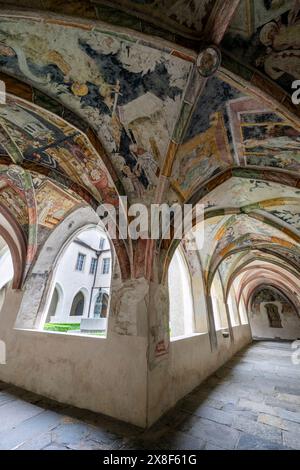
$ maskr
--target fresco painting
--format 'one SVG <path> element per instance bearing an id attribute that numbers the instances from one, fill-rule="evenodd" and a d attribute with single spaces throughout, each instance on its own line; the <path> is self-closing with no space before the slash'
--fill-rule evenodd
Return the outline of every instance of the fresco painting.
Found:
<path id="1" fill-rule="evenodd" d="M 88 122 L 95 130 L 130 199 L 150 202 L 154 196 L 159 182 L 160 173 L 177 120 L 183 108 L 184 93 L 192 68 L 191 62 L 181 57 L 165 45 L 150 45 L 146 40 L 102 29 L 99 25 L 84 29 L 71 25 L 35 21 L 31 19 L 16 19 L 2 18 L 0 34 L 0 69 L 21 79 L 66 105 L 80 119 L 80 129 Z M 282 169 L 294 174 L 299 171 L 300 134 L 289 122 L 260 102 L 249 97 L 217 75 L 208 80 L 194 110 L 175 158 L 170 180 L 171 188 L 168 197 L 174 201 L 179 194 L 182 202 L 190 197 L 200 188 L 207 192 L 212 178 L 218 176 L 221 184 L 202 199 L 207 209 L 224 208 L 224 215 L 206 221 L 206 239 L 210 240 L 199 254 L 206 269 L 214 257 L 223 256 L 232 248 L 241 248 L 266 241 L 271 243 L 276 238 L 290 243 L 289 237 L 259 221 L 244 215 L 227 215 L 226 208 L 257 204 L 254 210 L 269 212 L 279 220 L 299 228 L 298 213 L 288 206 L 282 211 L 281 206 L 261 207 L 259 203 L 271 198 L 299 198 L 300 190 L 262 179 L 234 177 L 222 184 L 222 171 L 235 166 L 250 166 Z M 75 187 L 69 185 L 68 180 L 85 189 L 98 201 L 116 203 L 118 193 L 103 161 L 104 155 L 98 154 L 83 133 L 56 115 L 10 95 L 7 106 L 0 108 L 0 152 L 9 154 L 13 161 L 35 162 L 49 170 L 49 177 L 57 173 L 60 179 L 55 182 L 34 176 L 34 184 L 39 226 L 51 230 L 75 207 L 83 201 L 71 192 Z M 255 56 L 245 52 L 242 59 L 255 64 L 264 52 L 270 55 L 292 51 L 296 57 L 298 44 L 294 37 L 298 30 L 297 2 L 290 1 L 283 5 L 278 2 L 264 2 L 249 9 L 249 2 L 241 2 L 241 9 L 245 12 L 246 24 L 240 23 L 238 32 L 233 22 L 225 43 L 239 41 L 244 47 L 256 41 Z M 180 23 L 185 28 L 202 30 L 213 2 L 160 1 L 159 8 L 167 8 L 168 20 Z M 158 7 L 158 1 L 129 1 L 121 3 L 136 4 L 138 9 Z M 237 260 L 237 255 L 231 255 L 219 269 L 224 276 Z M 269 74 L 265 61 L 263 66 L 255 65 Z M 58 181 L 70 189 L 66 193 Z M 283 78 L 287 80 L 286 70 Z"/>
<path id="2" fill-rule="evenodd" d="M 89 31 L 53 24 L 42 24 L 29 20 L 2 19 L 1 23 L 0 42 L 0 65 L 2 70 L 26 80 L 30 80 L 36 87 L 52 96 L 58 96 L 60 101 L 91 123 L 98 135 L 130 196 L 145 194 L 146 199 L 150 197 L 157 183 L 157 175 L 168 145 L 179 112 L 182 94 L 190 72 L 191 64 L 163 49 L 154 49 L 133 40 L 128 40 L 122 35 L 102 32 L 97 28 Z"/>
<path id="3" fill-rule="evenodd" d="M 79 201 L 65 191 L 61 189 L 56 185 L 49 181 L 44 181 L 36 191 L 36 197 L 38 217 L 38 223 L 43 226 L 52 229 L 66 216 L 68 212 L 78 205 Z"/>
<path id="4" fill-rule="evenodd" d="M 287 186 L 278 183 L 260 180 L 247 179 L 243 178 L 234 177 L 220 185 L 203 198 L 201 201 L 207 208 L 228 207 L 242 207 L 251 204 L 255 204 L 261 201 L 280 198 L 284 199 L 289 197 L 294 198 L 300 198 L 300 189 Z"/>
<path id="5" fill-rule="evenodd" d="M 229 32 L 236 34 L 237 33 L 246 38 L 250 38 L 258 28 L 272 20 L 274 16 L 278 17 L 288 11 L 294 6 L 295 0 L 263 0 L 254 2 L 250 0 L 241 0 L 239 5 L 229 27 Z"/>
<path id="6" fill-rule="evenodd" d="M 241 10 L 247 11 L 247 14 L 242 16 L 245 20 L 243 25 L 240 21 L 241 15 L 241 11 L 237 10 L 235 18 L 231 24 L 231 28 L 227 34 L 224 41 L 224 46 L 226 50 L 231 51 L 239 62 L 248 64 L 275 82 L 291 94 L 291 85 L 292 81 L 300 78 L 300 5 L 299 0 L 275 1 L 258 1 L 252 2 L 248 0 L 242 0 Z"/>
<path id="7" fill-rule="evenodd" d="M 211 243 L 211 248 L 214 254 L 210 261 L 212 263 L 212 258 L 216 259 L 225 257 L 230 251 L 244 248 L 253 244 L 260 244 L 262 243 L 271 244 L 273 239 L 277 238 L 282 243 L 286 242 L 291 243 L 292 241 L 289 237 L 278 230 L 258 220 L 252 218 L 246 215 L 228 217 L 214 235 L 215 242 Z"/>
<path id="8" fill-rule="evenodd" d="M 27 207 L 26 202 L 19 192 L 14 189 L 1 179 L 0 175 L 0 202 L 4 207 L 9 208 L 9 210 L 17 221 L 21 226 L 25 232 L 29 231 L 28 230 L 28 211 Z"/>
<path id="9" fill-rule="evenodd" d="M 172 174 L 171 186 L 182 199 L 186 200 L 200 188 L 205 188 L 209 186 L 209 181 L 227 168 L 235 165 L 282 169 L 293 173 L 300 172 L 300 132 L 285 119 L 267 107 L 264 103 L 243 95 L 242 93 L 217 77 L 213 77 L 206 86 L 203 93 L 198 102 L 185 135 L 184 141 L 177 152 Z M 268 182 L 255 183 L 256 189 L 261 185 L 267 188 Z"/>
<path id="10" fill-rule="evenodd" d="M 228 277 L 233 269 L 234 265 L 235 267 L 237 263 L 240 259 L 244 259 L 242 255 L 238 253 L 230 256 L 223 260 L 223 262 L 219 265 L 218 270 L 219 274 L 224 285 L 228 278 Z"/>
<path id="11" fill-rule="evenodd" d="M 17 22 L 11 18 L 2 20 L 0 36 L 0 66 L 2 70 L 31 82 L 39 89 L 57 98 L 91 124 L 96 131 L 122 183 L 126 193 L 131 200 L 142 199 L 146 202 L 153 200 L 166 153 L 182 103 L 183 94 L 191 69 L 191 63 L 174 55 L 164 48 L 150 48 L 146 43 L 128 39 L 115 33 L 108 33 L 97 28 L 87 31 L 78 28 L 52 24 L 43 24 L 43 39 L 38 41 L 40 24 L 27 18 Z M 299 133 L 291 125 L 267 110 L 261 113 L 259 105 L 257 112 L 240 113 L 238 125 L 232 121 L 232 110 L 236 102 L 246 97 L 238 90 L 216 76 L 209 80 L 198 102 L 185 134 L 184 140 L 176 156 L 170 181 L 172 189 L 182 200 L 190 197 L 197 189 L 227 168 L 235 164 L 253 166 L 275 167 L 291 171 L 299 171 Z M 82 168 L 79 154 L 75 159 L 67 139 L 75 141 L 80 138 L 68 136 L 65 142 L 57 148 L 47 148 L 42 155 L 37 151 L 41 163 L 55 171 L 68 175 L 77 184 L 87 187 L 92 196 L 99 200 L 99 190 L 109 202 L 114 203 L 116 198 L 111 185 L 97 160 L 86 159 L 80 179 L 77 172 Z M 236 142 L 237 134 L 242 131 L 242 142 Z"/>
<path id="12" fill-rule="evenodd" d="M 249 165 L 269 167 L 275 167 L 296 172 L 300 172 L 300 132 L 290 125 L 288 121 L 284 119 L 261 103 L 249 98 L 245 98 L 232 101 L 228 103 L 229 113 L 234 145 L 237 160 L 242 165 Z"/>
<path id="13" fill-rule="evenodd" d="M 99 0 L 100 5 L 107 6 L 114 8 L 118 8 L 130 15 L 134 15 L 144 20 L 147 18 L 148 22 L 156 24 L 162 27 L 168 27 L 184 34 L 185 33 L 191 31 L 201 32 L 204 28 L 209 15 L 214 5 L 214 0 L 203 0 L 200 2 L 196 0 L 121 0 L 117 0 L 102 2 Z"/>
<path id="14" fill-rule="evenodd" d="M 269 209 L 269 212 L 274 216 L 278 218 L 284 222 L 290 225 L 295 229 L 299 231 L 300 231 L 300 199 L 298 203 L 294 205 L 290 205 L 286 204 L 283 206 L 276 206 Z"/>
<path id="15" fill-rule="evenodd" d="M 0 113 L 0 119 L 10 139 L 23 159 L 30 162 L 35 162 L 57 173 L 86 188 L 97 201 L 105 200 L 110 203 L 116 204 L 117 200 L 113 182 L 100 157 L 84 135 L 61 119 L 43 111 L 19 99 L 9 97 L 5 106 L 1 106 Z M 11 147 L 5 146 L 9 154 Z M 14 161 L 16 152 L 11 156 Z"/>
<path id="16" fill-rule="evenodd" d="M 228 118 L 226 106 L 227 101 L 241 96 L 240 92 L 214 76 L 207 84 L 204 91 L 197 104 L 190 123 L 185 135 L 184 143 L 180 147 L 176 157 L 176 161 L 174 165 L 172 177 L 172 185 L 186 197 L 205 181 L 209 179 L 233 163 L 231 138 L 228 127 Z"/>
<path id="17" fill-rule="evenodd" d="M 255 245 L 258 247 L 262 245 L 267 246 L 276 243 L 281 245 L 279 248 L 292 253 L 289 248 L 296 248 L 292 239 L 280 230 L 264 222 L 251 217 L 245 214 L 237 215 L 226 215 L 210 218 L 204 221 L 204 227 L 205 233 L 204 238 L 206 242 L 199 252 L 207 278 L 219 261 L 223 259 L 222 263 L 219 265 L 220 273 L 223 279 L 228 275 L 229 271 L 233 269 L 236 262 L 239 262 L 239 256 L 242 260 L 248 253 L 248 251 L 227 256 L 230 251 L 235 250 L 242 250 L 249 247 L 253 253 Z M 257 252 L 258 257 L 262 256 L 261 252 Z"/>
<path id="18" fill-rule="evenodd" d="M 296 172 L 300 172 L 300 133 L 286 123 L 277 124 L 263 123 L 258 126 L 254 125 L 247 126 L 247 124 L 242 127 L 242 131 L 246 160 L 248 165 L 262 166 L 267 167 L 276 167 Z"/>
<path id="19" fill-rule="evenodd" d="M 276 253 L 280 255 L 288 261 L 292 266 L 300 268 L 300 251 L 298 247 L 296 249 L 292 250 L 289 248 L 285 248 L 287 247 L 279 246 L 281 247 L 276 247 Z"/>
<path id="20" fill-rule="evenodd" d="M 4 165 L 0 165 L 0 204 L 7 210 L 8 210 L 22 229 L 27 240 L 27 264 L 25 272 L 27 272 L 36 252 L 38 245 L 42 243 L 49 232 L 72 210 L 85 204 L 83 200 L 75 193 L 71 190 L 64 189 L 62 185 L 55 184 L 46 177 L 24 170 L 20 167 L 15 165 L 8 166 Z M 43 234 L 41 228 L 46 228 L 48 232 Z"/>
<path id="21" fill-rule="evenodd" d="M 276 302 L 279 302 L 281 305 L 281 311 L 283 315 L 297 315 L 294 305 L 290 302 L 288 298 L 275 288 L 269 287 L 262 288 L 253 296 L 251 304 L 252 314 L 255 315 L 261 315 L 261 305 L 266 303 L 276 305 Z M 269 315 L 272 317 L 274 315 Z"/>
<path id="22" fill-rule="evenodd" d="M 201 250 L 199 250 L 200 258 L 201 258 L 203 267 L 207 267 L 210 261 L 214 248 L 217 243 L 215 236 L 216 233 L 228 219 L 228 216 L 221 216 L 217 217 L 213 217 L 205 220 L 204 222 L 205 238 L 206 242 L 203 246 Z"/>
<path id="23" fill-rule="evenodd" d="M 211 127 L 206 131 L 182 145 L 177 155 L 178 170 L 175 165 L 175 171 L 180 175 L 177 180 L 173 182 L 173 185 L 178 186 L 181 193 L 187 198 L 199 184 L 224 169 L 228 164 L 228 159 L 229 151 L 226 131 L 221 113 L 217 113 L 211 117 Z"/>

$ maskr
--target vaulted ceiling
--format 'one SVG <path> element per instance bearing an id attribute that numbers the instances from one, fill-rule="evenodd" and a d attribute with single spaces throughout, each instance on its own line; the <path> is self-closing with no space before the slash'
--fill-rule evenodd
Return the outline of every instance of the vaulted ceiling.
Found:
<path id="1" fill-rule="evenodd" d="M 205 232 L 207 242 L 200 254 L 206 282 L 210 284 L 217 270 L 227 287 L 247 268 L 246 275 L 260 263 L 264 274 L 274 266 L 298 276 L 300 266 L 300 108 L 291 102 L 292 82 L 299 77 L 299 1 L 209 0 L 197 1 L 142 0 L 46 1 L 33 1 L 0 2 L 0 79 L 5 82 L 8 94 L 6 104 L 0 106 L 0 156 L 3 167 L 0 200 L 14 190 L 5 177 L 12 167 L 30 176 L 35 197 L 39 205 L 39 191 L 64 191 L 66 200 L 95 207 L 100 202 L 116 203 L 119 195 L 127 195 L 131 202 L 204 203 L 206 210 Z M 37 209 L 37 220 L 57 220 L 74 207 L 67 205 L 50 217 L 48 208 Z M 17 217 L 25 228 L 31 224 L 20 200 Z"/>

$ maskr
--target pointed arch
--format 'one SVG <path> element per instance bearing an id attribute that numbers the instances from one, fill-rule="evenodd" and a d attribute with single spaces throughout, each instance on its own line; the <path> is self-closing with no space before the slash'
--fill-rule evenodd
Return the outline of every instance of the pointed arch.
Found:
<path id="1" fill-rule="evenodd" d="M 75 294 L 72 303 L 69 314 L 70 318 L 72 316 L 81 317 L 83 316 L 85 307 L 86 299 L 82 289 Z"/>
<path id="2" fill-rule="evenodd" d="M 14 270 L 14 274 L 12 286 L 15 289 L 19 289 L 21 288 L 26 266 L 27 246 L 27 242 L 23 231 L 20 225 L 8 209 L 0 203 L 0 234 L 8 245 L 12 258 L 13 266 Z"/>

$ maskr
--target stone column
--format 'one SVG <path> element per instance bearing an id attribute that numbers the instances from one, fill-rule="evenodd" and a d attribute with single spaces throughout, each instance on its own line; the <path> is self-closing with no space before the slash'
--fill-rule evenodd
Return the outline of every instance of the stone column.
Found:
<path id="1" fill-rule="evenodd" d="M 218 346 L 216 330 L 214 316 L 212 299 L 210 294 L 209 293 L 206 297 L 207 311 L 209 336 L 210 338 L 211 350 L 214 351 L 216 350 Z"/>
<path id="2" fill-rule="evenodd" d="M 232 343 L 234 342 L 234 338 L 232 325 L 231 320 L 229 306 L 227 300 L 225 303 L 226 313 L 228 324 L 228 328 L 230 336 L 231 341 Z"/>
<path id="3" fill-rule="evenodd" d="M 169 295 L 167 286 L 154 282 L 150 282 L 148 316 L 148 350 L 147 407 L 147 427 L 151 426 L 162 414 L 170 408 L 171 399 L 170 392 L 171 394 L 170 385 L 171 385 L 169 347 L 170 343 L 169 320 Z"/>

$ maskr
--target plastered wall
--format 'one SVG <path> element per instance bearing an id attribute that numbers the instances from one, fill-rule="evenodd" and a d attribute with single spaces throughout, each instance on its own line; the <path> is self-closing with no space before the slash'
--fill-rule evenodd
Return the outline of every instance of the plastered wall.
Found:
<path id="1" fill-rule="evenodd" d="M 287 340 L 292 340 L 300 338 L 300 317 L 296 307 L 278 291 L 270 287 L 269 289 L 264 288 L 256 293 L 252 300 L 249 318 L 253 337 L 258 338 L 274 339 L 277 338 Z M 269 315 L 275 315 L 275 320 L 277 317 L 278 325 L 275 321 L 275 326 L 271 326 Z"/>

